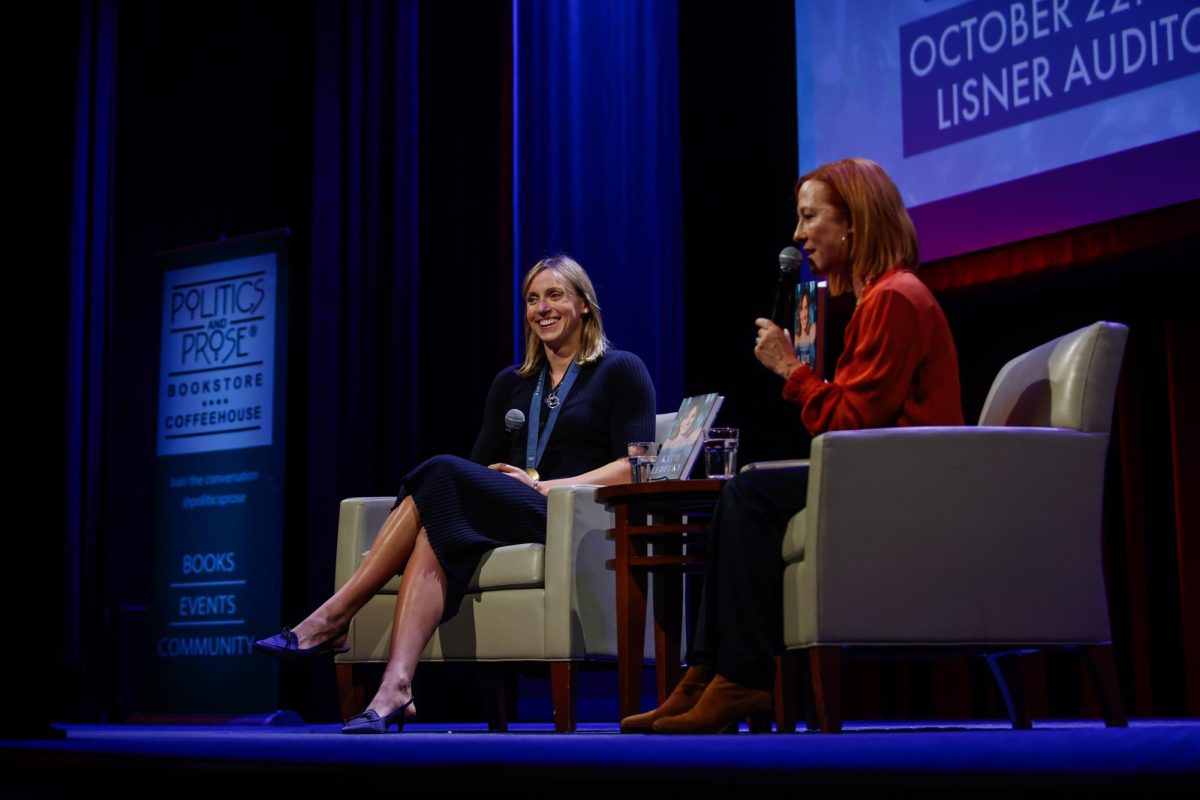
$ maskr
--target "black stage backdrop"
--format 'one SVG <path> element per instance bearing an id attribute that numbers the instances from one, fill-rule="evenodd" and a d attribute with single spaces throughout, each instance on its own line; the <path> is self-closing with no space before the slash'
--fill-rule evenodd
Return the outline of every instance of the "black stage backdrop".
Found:
<path id="1" fill-rule="evenodd" d="M 65 713 L 73 676 L 66 671 L 65 522 L 68 385 L 67 363 L 72 219 L 71 191 L 75 108 L 75 85 L 80 23 L 79 7 L 17 6 L 7 24 L 22 32 L 23 46 L 2 49 L 0 71 L 10 117 L 5 159 L 11 210 L 2 216 L 7 255 L 4 276 L 5 313 L 0 316 L 0 353 L 5 373 L 0 398 L 0 445 L 7 458 L 6 482 L 12 487 L 0 601 L 8 611 L 0 625 L 2 640 L 28 643 L 39 656 L 37 667 L 14 668 L 22 676 L 19 690 L 11 692 L 5 712 L 0 715 L 0 735 L 40 733 L 48 721 Z"/>

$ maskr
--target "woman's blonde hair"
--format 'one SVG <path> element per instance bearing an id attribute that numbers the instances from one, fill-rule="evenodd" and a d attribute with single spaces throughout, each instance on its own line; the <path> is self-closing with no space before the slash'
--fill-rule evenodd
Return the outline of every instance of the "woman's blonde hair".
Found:
<path id="1" fill-rule="evenodd" d="M 523 302 L 528 293 L 531 283 L 541 272 L 549 270 L 560 276 L 577 295 L 582 298 L 589 312 L 582 317 L 580 346 L 575 358 L 576 363 L 583 365 L 594 362 L 603 356 L 610 345 L 604 333 L 600 309 L 592 282 L 581 265 L 568 256 L 561 254 L 539 260 L 528 272 L 523 280 L 521 296 Z M 525 350 L 524 362 L 516 373 L 522 376 L 529 376 L 540 370 L 546 358 L 541 340 L 530 326 L 526 325 Z"/>
<path id="2" fill-rule="evenodd" d="M 852 231 L 849 235 L 848 274 L 832 274 L 828 276 L 831 294 L 836 296 L 852 290 L 852 278 L 857 277 L 865 284 L 893 268 L 901 266 L 915 271 L 919 265 L 918 243 L 914 226 L 894 183 L 880 165 L 868 159 L 852 158 L 823 164 L 797 180 L 795 190 L 797 197 L 801 186 L 809 180 L 821 181 L 829 187 L 834 204 L 841 208 Z"/>

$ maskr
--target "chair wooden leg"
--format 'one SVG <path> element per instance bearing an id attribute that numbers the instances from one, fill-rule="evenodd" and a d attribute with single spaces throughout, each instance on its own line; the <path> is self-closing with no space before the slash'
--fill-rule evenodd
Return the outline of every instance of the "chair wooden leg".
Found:
<path id="1" fill-rule="evenodd" d="M 1117 678 L 1115 665 L 1111 645 L 1097 645 L 1081 647 L 1082 653 L 1100 702 L 1106 727 L 1128 727 L 1128 722 Z"/>
<path id="2" fill-rule="evenodd" d="M 817 646 L 809 649 L 809 667 L 811 674 L 815 716 L 818 729 L 827 733 L 840 733 L 842 729 L 841 704 L 841 662 L 842 656 L 840 648 L 835 647 Z"/>
<path id="3" fill-rule="evenodd" d="M 356 665 L 352 663 L 336 663 L 335 669 L 339 698 L 339 705 L 343 719 L 348 719 L 364 711 L 365 701 L 364 692 L 360 674 L 355 669 Z"/>
<path id="4" fill-rule="evenodd" d="M 774 702 L 775 723 L 777 732 L 795 733 L 797 718 L 797 695 L 799 664 L 799 659 L 796 653 L 786 653 L 775 658 L 776 664 Z"/>
<path id="5" fill-rule="evenodd" d="M 563 733 L 575 732 L 577 726 L 576 711 L 577 688 L 580 666 L 578 662 L 562 661 L 551 662 L 551 682 L 554 717 L 556 731 Z"/>
<path id="6" fill-rule="evenodd" d="M 504 732 L 508 730 L 508 697 L 504 667 L 497 664 L 479 663 L 476 670 L 476 676 L 480 689 L 489 732 Z"/>
<path id="7" fill-rule="evenodd" d="M 1027 730 L 1033 726 L 1024 694 L 1023 680 L 1019 667 L 1019 656 L 1011 654 L 992 654 L 985 658 L 996 681 L 1006 708 L 1009 718 L 1014 729 Z"/>
<path id="8" fill-rule="evenodd" d="M 820 731 L 820 725 L 816 713 L 815 699 L 813 690 L 815 683 L 808 653 L 802 652 L 798 654 L 796 662 L 799 674 L 799 686 L 802 693 L 801 701 L 805 719 L 806 731 Z"/>

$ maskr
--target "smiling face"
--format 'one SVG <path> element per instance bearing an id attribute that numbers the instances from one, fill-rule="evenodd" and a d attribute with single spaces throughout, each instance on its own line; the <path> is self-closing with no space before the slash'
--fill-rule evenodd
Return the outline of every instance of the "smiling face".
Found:
<path id="1" fill-rule="evenodd" d="M 829 186 L 824 181 L 809 179 L 802 184 L 797 193 L 797 211 L 798 223 L 792 239 L 806 252 L 813 275 L 844 274 L 848 279 L 850 274 L 849 257 L 850 250 L 849 237 L 854 231 L 848 224 L 844 211 L 835 203 Z"/>
<path id="2" fill-rule="evenodd" d="M 570 353 L 578 349 L 584 318 L 590 311 L 586 303 L 562 276 L 552 269 L 543 269 L 528 284 L 525 297 L 527 322 L 545 347 L 557 353 Z"/>
<path id="3" fill-rule="evenodd" d="M 695 426 L 698 418 L 698 406 L 693 405 L 689 407 L 680 423 L 677 435 L 679 437 L 685 436 L 691 432 Z"/>

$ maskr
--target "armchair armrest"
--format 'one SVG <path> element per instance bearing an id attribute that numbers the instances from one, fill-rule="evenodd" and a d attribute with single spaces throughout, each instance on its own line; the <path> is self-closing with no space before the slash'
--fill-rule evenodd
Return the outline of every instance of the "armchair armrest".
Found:
<path id="1" fill-rule="evenodd" d="M 810 464 L 810 459 L 789 459 L 787 460 L 781 460 L 754 462 L 747 464 L 741 468 L 740 472 L 745 472 L 759 470 L 809 468 Z"/>
<path id="2" fill-rule="evenodd" d="M 395 502 L 395 497 L 357 497 L 343 499 L 339 506 L 339 514 L 335 568 L 335 590 L 343 585 L 353 574 L 363 554 L 371 548 L 379 529 Z"/>
<path id="3" fill-rule="evenodd" d="M 547 657 L 553 659 L 579 658 L 585 655 L 616 656 L 615 577 L 604 563 L 612 556 L 613 548 L 605 533 L 614 526 L 612 514 L 594 500 L 596 485 L 576 485 L 551 488 L 548 498 L 545 562 L 546 620 L 546 641 Z"/>

